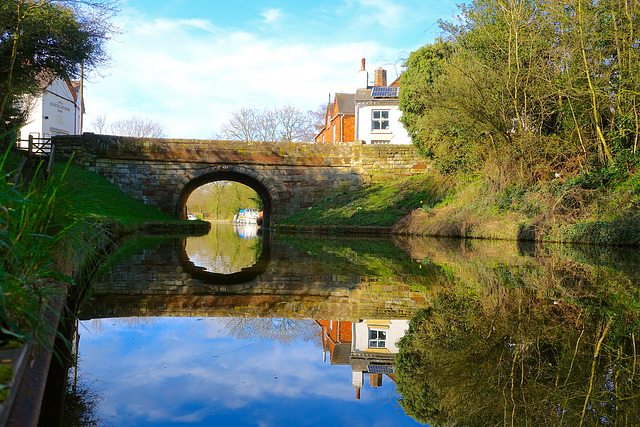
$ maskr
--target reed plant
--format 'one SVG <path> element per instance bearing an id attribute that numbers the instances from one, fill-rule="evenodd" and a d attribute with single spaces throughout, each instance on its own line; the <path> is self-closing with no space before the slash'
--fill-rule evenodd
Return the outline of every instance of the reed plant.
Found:
<path id="1" fill-rule="evenodd" d="M 48 334 L 55 333 L 55 324 L 47 320 L 49 316 L 57 314 L 51 303 L 64 291 L 59 287 L 61 283 L 70 283 L 71 279 L 61 274 L 56 268 L 53 258 L 54 248 L 67 230 L 55 222 L 55 202 L 64 174 L 60 178 L 43 182 L 36 180 L 21 186 L 15 183 L 16 170 L 12 170 L 9 162 L 10 150 L 6 150 L 0 161 L 0 170 L 2 177 L 0 185 L 0 340 L 5 342 L 16 339 L 45 345 Z"/>

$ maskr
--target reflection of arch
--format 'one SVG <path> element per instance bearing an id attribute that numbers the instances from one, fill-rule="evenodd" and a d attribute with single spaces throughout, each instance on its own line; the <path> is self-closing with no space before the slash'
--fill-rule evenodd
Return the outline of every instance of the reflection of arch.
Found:
<path id="1" fill-rule="evenodd" d="M 234 165 L 219 165 L 202 170 L 196 171 L 188 176 L 181 184 L 182 188 L 181 193 L 178 200 L 176 216 L 180 219 L 186 219 L 187 215 L 186 204 L 190 194 L 197 188 L 205 184 L 218 181 L 231 181 L 240 183 L 246 185 L 256 191 L 263 204 L 263 227 L 268 228 L 272 225 L 273 206 L 278 203 L 278 199 L 279 189 L 274 186 L 274 184 L 253 170 L 242 166 Z"/>
<path id="2" fill-rule="evenodd" d="M 186 251 L 186 239 L 181 239 L 178 243 L 178 256 L 183 270 L 191 276 L 209 284 L 222 285 L 237 285 L 253 281 L 255 279 L 264 272 L 269 264 L 271 255 L 271 233 L 267 230 L 262 230 L 262 251 L 256 263 L 249 267 L 243 268 L 238 272 L 230 274 L 225 274 L 208 272 L 204 267 L 198 267 L 190 260 Z"/>

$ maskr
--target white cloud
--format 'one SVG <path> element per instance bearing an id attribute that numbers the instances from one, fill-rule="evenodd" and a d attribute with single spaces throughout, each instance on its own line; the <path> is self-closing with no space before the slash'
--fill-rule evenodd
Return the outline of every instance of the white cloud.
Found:
<path id="1" fill-rule="evenodd" d="M 400 4 L 384 0 L 357 0 L 358 10 L 361 10 L 362 16 L 371 21 L 373 21 L 378 25 L 394 28 L 402 24 L 403 19 L 407 13 L 407 10 Z"/>
<path id="2" fill-rule="evenodd" d="M 272 8 L 264 10 L 260 15 L 264 17 L 264 19 L 266 23 L 273 23 L 277 22 L 282 18 L 283 14 L 282 10 L 273 8 Z"/>
<path id="3" fill-rule="evenodd" d="M 105 321 L 103 334 L 84 333 L 80 342 L 80 371 L 99 381 L 108 396 L 99 409 L 102 415 L 117 419 L 125 413 L 151 420 L 178 420 L 185 416 L 192 421 L 198 421 L 215 410 L 226 409 L 235 410 L 273 399 L 314 398 L 348 401 L 353 400 L 350 367 L 322 364 L 316 347 L 309 343 L 298 343 L 287 347 L 268 341 L 260 342 L 221 338 L 229 332 L 217 331 L 218 338 L 210 339 L 211 327 L 217 330 L 225 325 L 222 319 L 158 318 L 151 333 Z M 188 406 L 199 409 L 186 415 L 180 409 Z"/>
<path id="4" fill-rule="evenodd" d="M 244 107 L 266 107 L 292 105 L 304 110 L 315 110 L 327 100 L 330 93 L 355 91 L 356 74 L 360 67 L 360 59 L 366 57 L 369 71 L 382 66 L 387 68 L 390 81 L 396 78 L 396 71 L 392 63 L 402 55 L 402 51 L 384 44 L 384 39 L 369 41 L 365 38 L 337 37 L 306 33 L 302 27 L 279 31 L 249 27 L 242 29 L 216 26 L 209 19 L 152 19 L 128 9 L 119 24 L 125 31 L 120 42 L 111 42 L 108 46 L 115 64 L 104 78 L 94 77 L 85 87 L 85 130 L 91 131 L 91 124 L 98 115 L 104 115 L 109 122 L 137 116 L 162 123 L 171 138 L 210 138 L 230 116 L 232 112 Z M 397 8 L 379 0 L 360 0 L 367 8 L 385 7 L 384 12 L 395 19 Z M 265 22 L 276 23 L 285 14 L 279 9 L 268 9 L 261 12 Z M 416 49 L 418 43 L 405 49 Z"/>

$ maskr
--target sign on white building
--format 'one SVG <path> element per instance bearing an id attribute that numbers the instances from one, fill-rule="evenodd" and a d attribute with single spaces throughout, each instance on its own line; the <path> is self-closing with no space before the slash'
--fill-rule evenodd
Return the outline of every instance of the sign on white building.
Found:
<path id="1" fill-rule="evenodd" d="M 42 138 L 47 139 L 57 135 L 73 135 L 81 133 L 80 124 L 80 103 L 78 99 L 78 94 L 70 81 L 56 78 L 51 81 L 45 82 L 40 94 L 28 100 L 29 115 L 25 125 L 20 130 L 19 139 L 26 140 L 31 136 L 35 138 Z M 26 147 L 27 142 L 23 142 L 19 145 Z"/>

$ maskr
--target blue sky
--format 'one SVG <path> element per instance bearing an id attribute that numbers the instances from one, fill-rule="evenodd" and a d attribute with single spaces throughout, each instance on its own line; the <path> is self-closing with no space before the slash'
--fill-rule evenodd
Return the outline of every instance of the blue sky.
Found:
<path id="1" fill-rule="evenodd" d="M 355 399 L 351 367 L 323 362 L 322 350 L 318 343 L 300 340 L 287 345 L 267 340 L 244 340 L 231 336 L 225 318 L 129 318 L 125 319 L 105 319 L 80 322 L 79 373 L 81 384 L 90 384 L 100 400 L 95 414 L 107 424 L 121 427 L 136 426 L 202 426 L 221 425 L 270 427 L 287 425 L 418 426 L 416 421 L 404 414 L 396 400 L 395 387 L 389 377 L 384 378 L 382 387 L 375 389 L 368 385 L 363 387 L 360 400 Z"/>
<path id="2" fill-rule="evenodd" d="M 103 116 L 109 122 L 134 117 L 146 118 L 163 123 L 168 137 L 208 139 L 218 132 L 221 124 L 228 120 L 232 112 L 244 108 L 281 107 L 290 104 L 302 110 L 315 110 L 337 92 L 353 92 L 361 58 L 365 58 L 371 79 L 375 68 L 385 67 L 391 81 L 401 72 L 403 60 L 413 51 L 432 40 L 439 34 L 438 20 L 452 21 L 457 11 L 456 0 L 353 0 L 305 2 L 298 0 L 250 1 L 170 0 L 122 0 L 122 9 L 115 21 L 123 32 L 106 46 L 112 58 L 112 66 L 90 76 L 85 86 L 85 131 L 91 131 L 97 116 Z"/>

